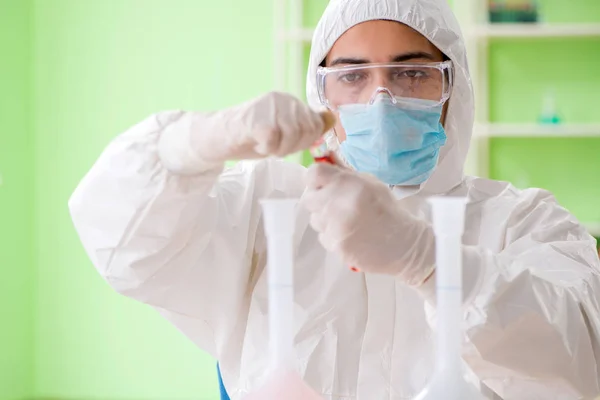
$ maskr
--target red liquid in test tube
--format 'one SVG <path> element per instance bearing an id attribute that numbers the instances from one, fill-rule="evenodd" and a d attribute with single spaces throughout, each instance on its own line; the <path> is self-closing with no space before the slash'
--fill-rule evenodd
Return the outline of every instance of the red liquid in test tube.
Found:
<path id="1" fill-rule="evenodd" d="M 327 156 L 315 157 L 314 156 L 314 161 L 318 163 L 321 162 L 328 163 L 334 165 L 336 164 L 331 155 L 325 155 Z"/>

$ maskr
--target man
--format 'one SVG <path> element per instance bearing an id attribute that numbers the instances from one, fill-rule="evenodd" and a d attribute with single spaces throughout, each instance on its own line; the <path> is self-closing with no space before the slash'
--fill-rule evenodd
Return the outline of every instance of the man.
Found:
<path id="1" fill-rule="evenodd" d="M 483 394 L 494 399 L 590 399 L 600 393 L 598 358 L 600 267 L 593 238 L 547 192 L 536 189 L 520 191 L 505 183 L 462 175 L 473 124 L 473 96 L 460 29 L 445 0 L 332 0 L 318 25 L 311 50 L 307 89 L 311 109 L 288 95 L 271 93 L 239 106 L 213 113 L 175 112 L 157 114 L 124 133 L 109 146 L 69 200 L 72 216 L 85 248 L 102 276 L 119 292 L 153 306 L 200 347 L 218 359 L 230 397 L 239 400 L 259 384 L 267 365 L 268 339 L 265 241 L 258 200 L 267 197 L 303 197 L 298 211 L 296 237 L 295 350 L 301 375 L 325 400 L 411 399 L 424 387 L 433 369 L 432 321 L 435 314 L 435 275 L 434 240 L 425 198 L 433 193 L 469 197 L 463 241 L 466 345 L 463 356 Z M 339 120 L 327 137 L 332 150 L 351 168 L 317 164 L 309 170 L 268 157 L 283 156 L 307 148 L 325 129 L 322 115 L 312 111 L 327 107 Z M 222 170 L 226 159 L 248 160 L 230 169 Z"/>

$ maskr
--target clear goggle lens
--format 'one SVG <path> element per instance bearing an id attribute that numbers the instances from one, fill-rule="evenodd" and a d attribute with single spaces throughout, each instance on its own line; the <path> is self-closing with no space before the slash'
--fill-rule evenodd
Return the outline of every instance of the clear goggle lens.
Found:
<path id="1" fill-rule="evenodd" d="M 317 72 L 317 83 L 320 101 L 334 111 L 340 106 L 351 104 L 362 104 L 373 103 L 376 96 L 383 92 L 394 98 L 425 100 L 430 104 L 435 105 L 441 104 L 448 100 L 452 86 L 452 61 L 437 63 L 409 63 L 371 64 L 352 65 L 337 67 L 320 67 Z"/>

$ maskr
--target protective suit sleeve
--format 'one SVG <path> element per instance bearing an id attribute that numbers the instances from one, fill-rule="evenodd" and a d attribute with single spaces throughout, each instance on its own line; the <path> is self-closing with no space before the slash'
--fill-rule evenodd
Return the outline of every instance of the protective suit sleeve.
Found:
<path id="1" fill-rule="evenodd" d="M 595 246 L 595 241 L 566 210 L 557 205 L 553 197 L 548 192 L 537 190 L 524 191 L 524 197 L 507 220 L 504 250 L 496 254 L 482 247 L 464 246 L 465 313 L 467 344 L 465 360 L 482 381 L 505 400 L 522 399 L 524 394 L 537 393 L 536 399 L 591 399 L 600 394 L 600 377 L 598 369 L 600 358 L 600 264 Z M 420 289 L 428 300 L 428 308 L 434 303 L 435 279 L 431 279 Z"/>
<path id="2" fill-rule="evenodd" d="M 248 290 L 260 273 L 260 255 L 256 253 L 257 229 L 260 219 L 259 198 L 282 192 L 294 196 L 294 189 L 289 182 L 302 182 L 303 167 L 275 160 L 243 162 L 223 172 L 223 163 L 207 163 L 186 152 L 180 138 L 194 134 L 202 134 L 201 113 L 165 112 L 150 117 L 118 137 L 111 143 L 76 189 L 68 202 L 73 222 L 87 253 L 102 276 L 114 289 L 122 294 L 153 306 L 193 340 L 198 346 L 217 357 L 239 321 L 246 320 Z M 169 159 L 176 160 L 181 149 L 181 162 L 168 169 L 160 156 L 165 141 L 160 138 L 167 133 L 179 141 L 174 144 L 167 141 Z M 192 127 L 195 132 L 181 132 Z"/>

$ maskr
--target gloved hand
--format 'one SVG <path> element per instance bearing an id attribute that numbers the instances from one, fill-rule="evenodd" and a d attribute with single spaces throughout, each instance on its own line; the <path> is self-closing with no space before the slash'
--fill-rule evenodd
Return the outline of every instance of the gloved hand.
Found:
<path id="1" fill-rule="evenodd" d="M 435 255 L 435 241 L 433 231 L 429 224 L 409 214 L 394 197 L 388 186 L 382 183 L 372 176 L 326 164 L 314 164 L 309 170 L 307 178 L 307 188 L 300 202 L 311 214 L 310 224 L 319 234 L 320 242 L 327 250 L 338 253 L 347 265 L 355 266 L 364 272 L 389 274 L 397 276 L 409 285 L 417 286 L 423 283 L 434 271 Z"/>
<path id="2" fill-rule="evenodd" d="M 218 165 L 227 160 L 255 159 L 270 156 L 285 156 L 307 148 L 326 131 L 333 127 L 334 117 L 330 112 L 320 114 L 311 110 L 308 105 L 290 95 L 277 92 L 271 92 L 243 104 L 227 109 L 211 113 L 186 113 L 164 130 L 159 149 L 164 163 L 176 170 L 201 170 L 211 166 Z"/>

